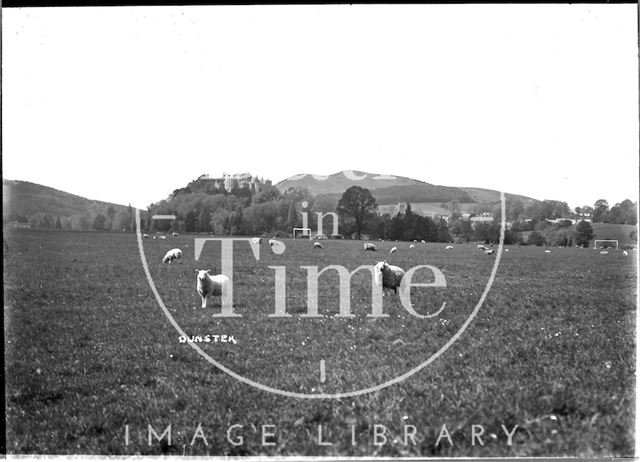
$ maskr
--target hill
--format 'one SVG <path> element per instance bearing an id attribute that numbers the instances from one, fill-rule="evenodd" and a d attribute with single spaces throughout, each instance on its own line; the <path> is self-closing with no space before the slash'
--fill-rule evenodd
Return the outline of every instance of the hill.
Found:
<path id="1" fill-rule="evenodd" d="M 500 201 L 500 192 L 481 188 L 465 188 L 436 185 L 405 177 L 347 170 L 326 176 L 307 174 L 296 175 L 280 182 L 276 186 L 281 192 L 293 187 L 307 188 L 312 194 L 340 198 L 344 191 L 353 185 L 357 185 L 370 190 L 379 205 L 390 205 L 402 202 L 421 203 L 431 203 L 435 206 L 455 199 L 462 203 L 496 203 Z M 522 200 L 525 206 L 538 201 L 536 199 L 508 193 L 507 198 Z"/>
<path id="2" fill-rule="evenodd" d="M 112 224 L 116 229 L 129 228 L 130 212 L 127 206 L 89 199 L 49 187 L 25 181 L 3 179 L 3 223 L 12 222 L 30 223 L 33 227 L 55 227 L 56 222 L 59 218 L 61 227 L 72 229 L 91 229 L 99 214 L 105 218 L 104 225 L 99 217 L 97 225 L 101 230 L 103 225 L 109 230 Z"/>

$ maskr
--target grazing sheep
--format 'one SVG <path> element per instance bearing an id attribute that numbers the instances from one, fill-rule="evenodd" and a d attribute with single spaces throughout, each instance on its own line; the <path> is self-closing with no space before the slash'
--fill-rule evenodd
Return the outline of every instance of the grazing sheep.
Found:
<path id="1" fill-rule="evenodd" d="M 370 243 L 364 243 L 364 250 L 367 251 L 377 251 L 377 247 L 374 244 Z"/>
<path id="2" fill-rule="evenodd" d="M 319 249 L 323 249 L 323 247 L 321 243 L 319 242 L 314 242 L 313 247 Z"/>
<path id="3" fill-rule="evenodd" d="M 411 248 L 415 248 L 415 246 L 416 245 L 412 244 L 408 247 Z"/>
<path id="4" fill-rule="evenodd" d="M 261 244 L 262 242 L 262 238 L 261 238 L 255 237 L 257 238 L 252 238 L 252 242 L 255 244 Z"/>
<path id="5" fill-rule="evenodd" d="M 480 244 L 478 245 L 477 246 L 477 250 L 481 251 L 485 251 L 488 250 L 488 247 L 484 246 L 486 245 Z"/>
<path id="6" fill-rule="evenodd" d="M 153 238 L 155 241 L 157 238 L 157 236 L 154 235 Z"/>
<path id="7" fill-rule="evenodd" d="M 158 238 L 160 239 L 166 239 L 166 236 L 163 235 Z"/>
<path id="8" fill-rule="evenodd" d="M 493 249 L 488 249 L 483 252 L 486 255 L 491 255 L 495 253 L 495 250 Z"/>
<path id="9" fill-rule="evenodd" d="M 625 249 L 623 252 L 623 256 L 628 256 L 628 253 Z"/>
<path id="10" fill-rule="evenodd" d="M 426 241 L 425 240 L 421 240 L 421 243 L 426 243 Z"/>
<path id="11" fill-rule="evenodd" d="M 176 232 L 173 232 L 172 235 L 173 237 L 177 237 L 180 235 Z"/>
<path id="12" fill-rule="evenodd" d="M 601 252 L 600 250 L 600 254 L 604 255 L 608 254 L 608 251 L 604 250 L 602 250 Z"/>
<path id="13" fill-rule="evenodd" d="M 390 251 L 389 253 L 392 254 L 396 252 L 397 251 L 397 247 L 393 247 Z"/>
<path id="14" fill-rule="evenodd" d="M 509 249 L 507 248 L 504 249 L 505 252 L 509 252 Z"/>
<path id="15" fill-rule="evenodd" d="M 149 235 L 145 233 L 145 234 L 142 235 L 142 238 L 148 239 L 149 237 Z"/>
<path id="16" fill-rule="evenodd" d="M 546 250 L 543 252 L 547 253 L 551 253 L 551 251 L 550 250 Z"/>
<path id="17" fill-rule="evenodd" d="M 208 297 L 213 296 L 221 296 L 221 304 L 224 304 L 225 298 L 229 295 L 230 281 L 227 276 L 221 274 L 215 275 L 211 275 L 209 270 L 204 270 L 196 269 L 197 275 L 197 290 L 202 299 L 202 308 L 206 308 Z"/>
<path id="18" fill-rule="evenodd" d="M 385 261 L 376 263 L 374 270 L 374 277 L 376 285 L 380 286 L 382 284 L 384 294 L 389 290 L 393 290 L 396 294 L 405 272 L 402 268 L 396 266 L 390 265 Z"/>
<path id="19" fill-rule="evenodd" d="M 445 247 L 445 250 L 453 250 L 454 248 L 453 246 L 449 245 Z"/>
<path id="20" fill-rule="evenodd" d="M 182 252 L 179 248 L 176 248 L 169 250 L 166 254 L 163 259 L 163 263 L 167 263 L 171 264 L 174 260 L 179 260 L 182 256 Z"/>

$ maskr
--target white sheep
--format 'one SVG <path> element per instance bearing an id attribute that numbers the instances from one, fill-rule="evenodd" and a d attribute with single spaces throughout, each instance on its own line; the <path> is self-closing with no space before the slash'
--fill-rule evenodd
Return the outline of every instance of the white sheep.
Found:
<path id="1" fill-rule="evenodd" d="M 177 237 L 180 235 L 176 232 L 173 232 L 172 235 L 173 237 Z"/>
<path id="2" fill-rule="evenodd" d="M 491 255 L 495 253 L 494 249 L 488 249 L 483 252 L 486 255 Z"/>
<path id="3" fill-rule="evenodd" d="M 196 269 L 197 275 L 197 285 L 196 283 L 197 290 L 202 299 L 202 308 L 206 308 L 208 297 L 213 296 L 221 296 L 221 304 L 224 304 L 225 300 L 228 296 L 230 287 L 230 281 L 228 277 L 222 274 L 215 275 L 211 275 L 209 270 L 204 270 Z"/>
<path id="4" fill-rule="evenodd" d="M 426 243 L 426 241 L 425 240 L 421 240 L 421 243 Z"/>
<path id="5" fill-rule="evenodd" d="M 604 255 L 608 254 L 608 251 L 604 250 L 602 250 L 601 252 L 600 250 L 600 254 Z"/>
<path id="6" fill-rule="evenodd" d="M 481 251 L 485 251 L 488 250 L 488 246 L 487 248 L 486 246 L 482 244 L 478 244 L 477 246 L 477 250 Z"/>
<path id="7" fill-rule="evenodd" d="M 166 236 L 163 235 L 158 238 L 160 239 L 166 239 Z"/>
<path id="8" fill-rule="evenodd" d="M 319 242 L 314 242 L 313 247 L 319 249 L 323 249 L 323 247 L 321 243 Z"/>
<path id="9" fill-rule="evenodd" d="M 389 253 L 392 254 L 396 252 L 397 251 L 397 247 L 393 247 L 393 249 L 392 247 Z"/>
<path id="10" fill-rule="evenodd" d="M 167 263 L 171 264 L 174 260 L 179 260 L 182 256 L 182 252 L 179 248 L 176 248 L 169 250 L 165 255 L 163 259 L 163 263 Z"/>
<path id="11" fill-rule="evenodd" d="M 408 247 L 411 248 L 415 248 L 415 246 L 416 245 L 412 244 Z"/>
<path id="12" fill-rule="evenodd" d="M 551 251 L 550 250 L 546 250 L 543 252 L 547 253 L 551 253 Z"/>
<path id="13" fill-rule="evenodd" d="M 374 267 L 374 278 L 376 285 L 380 286 L 382 284 L 384 294 L 389 290 L 393 290 L 395 294 L 400 286 L 400 285 L 405 272 L 402 268 L 388 264 L 385 260 L 377 263 Z"/>
<path id="14" fill-rule="evenodd" d="M 623 256 L 628 256 L 628 253 L 625 249 L 623 252 Z"/>
<path id="15" fill-rule="evenodd" d="M 451 245 L 449 245 L 445 247 L 445 250 L 452 250 L 455 248 Z"/>
<path id="16" fill-rule="evenodd" d="M 251 239 L 254 244 L 261 244 L 262 242 L 262 238 L 256 237 Z"/>
<path id="17" fill-rule="evenodd" d="M 142 238 L 148 239 L 149 237 L 149 235 L 145 233 L 145 234 L 142 235 Z"/>
<path id="18" fill-rule="evenodd" d="M 367 251 L 377 251 L 377 247 L 374 244 L 370 243 L 364 243 L 364 250 Z"/>

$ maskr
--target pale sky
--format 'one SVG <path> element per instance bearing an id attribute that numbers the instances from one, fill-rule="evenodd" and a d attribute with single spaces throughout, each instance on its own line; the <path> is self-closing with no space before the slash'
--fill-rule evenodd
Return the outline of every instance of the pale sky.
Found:
<path id="1" fill-rule="evenodd" d="M 35 182 L 91 198 L 144 208 L 204 173 L 214 174 L 248 172 L 277 181 L 302 173 L 329 174 L 348 169 L 411 177 L 437 185 L 484 187 L 544 199 L 566 200 L 572 208 L 606 198 L 610 204 L 638 197 L 638 66 L 637 5 L 559 5 L 379 5 L 135 7 L 2 9 L 3 178 Z"/>

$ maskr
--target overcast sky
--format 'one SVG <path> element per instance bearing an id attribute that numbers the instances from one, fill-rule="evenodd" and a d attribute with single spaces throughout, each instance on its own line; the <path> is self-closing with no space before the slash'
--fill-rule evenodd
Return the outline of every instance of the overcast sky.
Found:
<path id="1" fill-rule="evenodd" d="M 278 181 L 300 173 L 328 174 L 347 169 L 406 176 L 435 184 L 483 187 L 536 197 L 563 200 L 573 207 L 605 198 L 612 204 L 638 195 L 638 86 L 637 5 L 418 5 L 220 6 L 2 9 L 3 178 L 32 181 L 91 198 L 145 208 L 200 175 L 248 172 Z"/>

